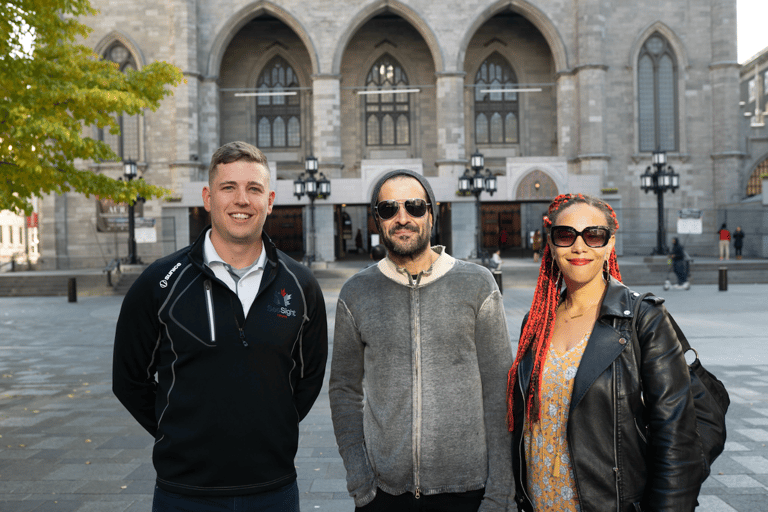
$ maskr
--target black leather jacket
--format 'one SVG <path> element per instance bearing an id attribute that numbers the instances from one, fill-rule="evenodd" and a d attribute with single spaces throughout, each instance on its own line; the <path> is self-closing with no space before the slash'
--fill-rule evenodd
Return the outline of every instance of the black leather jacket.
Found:
<path id="1" fill-rule="evenodd" d="M 696 419 L 687 368 L 679 342 L 669 321 L 661 298 L 649 297 L 642 305 L 637 323 L 642 356 L 639 373 L 629 331 L 637 294 L 612 278 L 575 378 L 567 428 L 568 443 L 582 512 L 694 511 L 704 471 L 702 450 L 696 429 Z M 514 401 L 513 465 L 516 481 L 516 501 L 520 510 L 534 511 L 528 494 L 523 443 L 524 402 L 521 390 L 528 389 L 533 362 L 532 353 L 528 350 L 520 363 Z M 639 377 L 642 373 L 642 397 Z"/>

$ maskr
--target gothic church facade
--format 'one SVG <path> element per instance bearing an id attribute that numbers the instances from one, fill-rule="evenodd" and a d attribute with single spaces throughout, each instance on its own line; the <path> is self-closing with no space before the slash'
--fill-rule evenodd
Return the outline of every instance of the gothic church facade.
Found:
<path id="1" fill-rule="evenodd" d="M 122 119 L 123 134 L 92 133 L 111 144 L 121 158 L 136 160 L 142 178 L 172 190 L 171 198 L 143 203 L 143 219 L 154 219 L 155 241 L 139 245 L 139 254 L 147 261 L 187 245 L 206 223 L 200 192 L 207 179 L 207 163 L 218 146 L 234 139 L 253 143 L 269 156 L 277 205 L 266 231 L 288 252 L 299 255 L 311 251 L 318 261 L 333 261 L 356 249 L 354 238 L 360 229 L 363 251 L 376 240 L 366 208 L 374 179 L 386 169 L 409 168 L 428 176 L 440 204 L 436 239 L 459 258 L 476 257 L 476 222 L 482 222 L 481 247 L 526 248 L 529 232 L 539 228 L 545 205 L 559 192 L 583 192 L 606 198 L 620 213 L 623 234 L 619 252 L 640 255 L 655 243 L 655 219 L 636 212 L 655 211 L 656 197 L 640 190 L 640 176 L 650 164 L 653 150 L 666 150 L 668 162 L 680 176 L 680 190 L 665 197 L 667 209 L 714 209 L 741 201 L 745 180 L 739 138 L 739 66 L 736 60 L 736 0 L 710 0 L 693 4 L 670 1 L 452 0 L 314 0 L 184 0 L 115 2 L 92 0 L 101 13 L 85 21 L 95 30 L 86 41 L 100 55 L 130 70 L 160 59 L 179 66 L 186 79 L 155 113 Z M 41 256 L 48 266 L 61 268 L 93 265 L 124 253 L 124 233 L 98 229 L 99 204 L 76 194 L 45 198 L 41 211 Z M 493 196 L 483 192 L 479 217 L 474 197 L 457 194 L 458 182 L 476 151 L 484 155 L 486 168 L 497 177 L 498 189 Z M 315 201 L 313 218 L 308 217 L 308 198 L 293 196 L 293 182 L 303 173 L 305 157 L 317 157 L 320 171 L 331 183 L 331 196 Z M 81 163 L 117 179 L 122 173 L 121 162 Z"/>

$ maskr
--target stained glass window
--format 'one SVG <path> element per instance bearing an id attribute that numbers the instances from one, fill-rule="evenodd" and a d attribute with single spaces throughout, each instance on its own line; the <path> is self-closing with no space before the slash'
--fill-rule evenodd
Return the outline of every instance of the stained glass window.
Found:
<path id="1" fill-rule="evenodd" d="M 408 93 L 384 93 L 382 94 L 364 94 L 366 117 L 366 140 L 368 146 L 391 145 L 410 145 L 410 99 Z M 408 77 L 398 62 L 386 53 L 373 65 L 366 78 L 366 89 L 387 90 L 397 87 L 404 87 L 409 84 Z"/>
<path id="2" fill-rule="evenodd" d="M 518 131 L 518 113 L 519 105 L 517 92 L 504 92 L 505 89 L 514 89 L 517 85 L 517 78 L 509 63 L 499 53 L 494 53 L 482 63 L 476 74 L 475 83 L 474 105 L 475 109 L 475 139 L 477 144 L 514 144 L 519 142 Z"/>
<path id="3" fill-rule="evenodd" d="M 260 148 L 272 148 L 297 147 L 301 145 L 300 111 L 300 98 L 298 93 L 299 81 L 293 69 L 284 58 L 277 56 L 270 61 L 261 72 L 257 84 L 258 92 L 278 94 L 257 96 L 256 107 L 257 143 Z M 286 95 L 279 93 L 297 93 Z"/>
<path id="4" fill-rule="evenodd" d="M 639 133 L 640 151 L 649 152 L 657 149 L 665 151 L 678 151 L 678 128 L 677 124 L 678 112 L 676 88 L 677 76 L 677 65 L 675 56 L 667 40 L 658 33 L 654 33 L 646 42 L 640 52 L 638 60 L 638 75 Z"/>
<path id="5" fill-rule="evenodd" d="M 111 134 L 108 127 L 98 129 L 98 139 L 108 144 L 116 154 L 119 160 L 126 160 L 131 159 L 135 161 L 140 160 L 139 132 L 139 115 L 131 115 L 123 114 L 116 119 L 121 131 L 116 134 Z M 130 51 L 121 42 L 115 42 L 102 54 L 103 59 L 116 63 L 120 71 L 127 72 L 138 69 L 136 63 Z"/>

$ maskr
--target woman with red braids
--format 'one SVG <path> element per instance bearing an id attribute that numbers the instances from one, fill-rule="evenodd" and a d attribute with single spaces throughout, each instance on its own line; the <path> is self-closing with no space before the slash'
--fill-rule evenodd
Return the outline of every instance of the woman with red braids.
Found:
<path id="1" fill-rule="evenodd" d="M 614 248 L 618 222 L 613 208 L 599 199 L 580 195 L 559 195 L 550 206 L 545 223 L 548 233 L 532 307 L 524 322 L 515 361 L 508 375 L 509 424 L 513 434 L 513 467 L 516 479 L 516 500 L 520 511 L 581 511 L 585 512 L 694 511 L 704 469 L 689 378 L 682 350 L 659 297 L 649 297 L 644 300 L 636 321 L 640 352 L 635 356 L 630 331 L 635 302 L 640 297 L 622 284 Z"/>

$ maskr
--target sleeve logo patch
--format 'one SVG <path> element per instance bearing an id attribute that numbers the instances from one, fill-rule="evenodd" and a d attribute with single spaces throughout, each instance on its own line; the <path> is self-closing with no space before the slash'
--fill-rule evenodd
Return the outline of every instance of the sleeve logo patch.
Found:
<path id="1" fill-rule="evenodd" d="M 177 269 L 181 267 L 181 263 L 177 263 L 166 275 L 159 283 L 160 287 L 165 289 L 168 285 L 168 281 Z"/>

